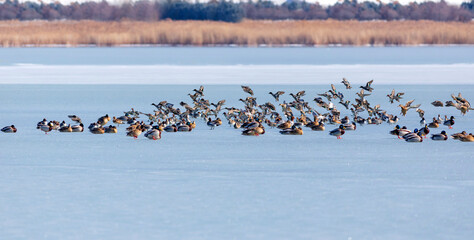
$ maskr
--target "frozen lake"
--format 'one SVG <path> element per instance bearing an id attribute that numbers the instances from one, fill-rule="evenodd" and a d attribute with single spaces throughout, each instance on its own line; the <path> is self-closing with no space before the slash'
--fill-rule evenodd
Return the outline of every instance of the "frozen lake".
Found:
<path id="1" fill-rule="evenodd" d="M 473 111 L 462 117 L 455 108 L 436 108 L 428 103 L 435 100 L 448 101 L 451 94 L 461 92 L 467 100 L 474 100 L 473 54 L 462 61 L 435 61 L 427 56 L 437 55 L 436 51 L 425 55 L 426 61 L 409 63 L 393 60 L 379 64 L 371 60 L 359 66 L 354 62 L 334 62 L 329 66 L 303 60 L 292 66 L 279 61 L 243 66 L 234 65 L 240 63 L 202 65 L 150 62 L 132 66 L 126 62 L 112 63 L 101 66 L 93 62 L 85 66 L 81 63 L 58 64 L 55 56 L 76 50 L 62 49 L 65 53 L 56 50 L 43 62 L 21 60 L 0 66 L 0 126 L 15 124 L 19 130 L 16 134 L 0 134 L 0 239 L 470 239 L 474 233 L 474 213 L 472 201 L 474 197 L 474 144 L 455 141 L 435 142 L 428 139 L 421 143 L 409 144 L 387 133 L 394 127 L 387 124 L 376 126 L 360 126 L 355 132 L 347 132 L 341 141 L 327 134 L 335 126 L 328 125 L 326 132 L 314 132 L 305 128 L 303 136 L 283 136 L 275 129 L 267 128 L 267 134 L 257 137 L 247 137 L 225 124 L 211 131 L 202 120 L 197 120 L 197 128 L 189 133 L 164 133 L 161 140 L 153 141 L 140 137 L 136 140 L 125 136 L 124 126 L 120 126 L 118 134 L 65 133 L 53 132 L 47 135 L 36 129 L 36 123 L 42 119 L 66 121 L 68 113 L 79 115 L 87 125 L 103 115 L 119 116 L 132 107 L 143 112 L 151 112 L 155 108 L 149 104 L 165 100 L 177 104 L 182 100 L 191 103 L 187 94 L 205 82 L 205 97 L 213 103 L 226 98 L 226 106 L 244 107 L 237 99 L 247 97 L 239 86 L 238 79 L 251 85 L 259 103 L 274 101 L 267 92 L 281 90 L 288 93 L 306 90 L 305 100 L 316 106 L 312 100 L 317 94 L 329 90 L 332 82 L 352 102 L 358 89 L 345 90 L 340 82 L 343 76 L 356 83 L 374 79 L 374 93 L 366 99 L 391 113 L 399 115 L 400 110 L 385 97 L 393 88 L 406 93 L 402 102 L 413 99 L 426 111 L 427 120 L 438 114 L 456 116 L 455 129 L 432 129 L 434 133 L 446 130 L 449 134 L 462 131 L 474 132 Z M 398 122 L 412 129 L 420 126 L 418 114 L 412 110 Z M 275 71 L 273 77 L 253 85 L 249 80 Z M 217 83 L 206 81 L 209 77 L 234 80 Z M 338 69 L 353 69 L 345 75 L 338 74 Z M 28 49 L 17 49 L 19 54 L 27 55 Z M 417 75 L 434 82 L 421 82 Z M 466 48 L 462 52 L 473 53 L 473 48 Z M 284 95 L 281 100 L 291 101 L 291 97 Z M 338 106 L 344 116 L 350 113 Z M 325 68 L 331 68 L 330 73 L 320 71 Z M 207 70 L 195 73 L 195 68 Z M 314 79 L 309 82 L 297 79 Z M 427 68 L 421 70 L 413 65 Z"/>

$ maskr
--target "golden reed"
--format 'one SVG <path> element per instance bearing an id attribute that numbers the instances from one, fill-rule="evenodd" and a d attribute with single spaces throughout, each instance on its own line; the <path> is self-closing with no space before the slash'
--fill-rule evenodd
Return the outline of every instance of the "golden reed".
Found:
<path id="1" fill-rule="evenodd" d="M 393 21 L 389 22 L 377 21 L 364 22 L 327 20 L 321 21 L 254 21 L 246 20 L 240 23 L 231 23 L 207 21 L 170 21 L 148 22 L 129 21 L 111 22 L 85 21 L 15 21 L 0 21 L 0 45 L 4 47 L 33 46 L 61 45 L 72 46 L 84 45 L 113 46 L 135 44 L 189 45 L 202 46 L 225 45 L 257 46 L 262 45 L 278 46 L 294 44 L 310 46 L 339 44 L 359 46 L 364 45 L 408 45 L 431 44 L 474 44 L 474 22 L 463 23 L 459 22 L 409 21 Z"/>

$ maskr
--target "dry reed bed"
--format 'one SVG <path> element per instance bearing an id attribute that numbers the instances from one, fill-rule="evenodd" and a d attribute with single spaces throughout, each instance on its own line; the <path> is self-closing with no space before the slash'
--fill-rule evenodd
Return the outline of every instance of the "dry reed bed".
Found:
<path id="1" fill-rule="evenodd" d="M 251 21 L 247 20 L 240 23 L 232 23 L 201 21 L 171 21 L 149 22 L 125 21 L 115 22 L 77 21 L 56 21 L 52 22 L 42 21 L 25 22 L 17 21 L 0 21 L 0 45 L 4 47 L 57 45 L 77 46 L 82 45 L 111 46 L 136 44 L 196 45 L 196 46 L 233 44 L 246 46 L 269 45 L 276 46 L 281 45 L 296 44 L 312 46 L 337 44 L 348 45 L 407 45 L 430 44 L 474 44 L 474 23 L 421 21 L 364 22 L 327 20 L 323 21 Z"/>

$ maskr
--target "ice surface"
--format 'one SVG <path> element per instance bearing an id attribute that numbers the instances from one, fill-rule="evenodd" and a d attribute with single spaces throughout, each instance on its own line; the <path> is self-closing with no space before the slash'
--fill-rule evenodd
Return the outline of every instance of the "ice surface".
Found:
<path id="1" fill-rule="evenodd" d="M 67 120 L 67 114 L 78 114 L 87 124 L 106 114 L 118 116 L 132 107 L 143 112 L 152 112 L 151 103 L 166 100 L 176 104 L 183 100 L 190 102 L 186 94 L 199 85 L 7 85 L 0 87 L 0 126 L 15 124 L 19 129 L 17 134 L 0 134 L 0 239 L 471 239 L 474 234 L 474 211 L 471 203 L 474 198 L 474 144 L 450 140 L 442 142 L 407 143 L 387 134 L 394 127 L 386 124 L 378 126 L 361 126 L 354 132 L 347 132 L 340 141 L 324 132 L 305 131 L 303 136 L 281 136 L 277 130 L 267 128 L 266 135 L 247 138 L 225 124 L 212 131 L 200 119 L 194 132 L 186 133 L 164 133 L 161 141 L 151 141 L 142 137 L 136 140 L 124 136 L 124 126 L 119 127 L 118 135 L 53 132 L 47 135 L 34 128 L 41 119 Z M 429 104 L 434 100 L 448 101 L 451 93 L 462 92 L 467 99 L 474 100 L 474 85 L 384 85 L 391 81 L 360 70 L 360 74 L 329 76 L 323 80 L 314 77 L 315 82 L 324 81 L 335 83 L 347 98 L 353 99 L 356 91 L 343 90 L 339 81 L 342 76 L 358 81 L 374 79 L 375 92 L 367 100 L 396 115 L 400 110 L 385 97 L 393 88 L 406 93 L 404 100 L 414 99 L 426 113 L 427 119 L 438 114 L 456 116 L 456 123 L 453 130 L 442 127 L 434 132 L 445 130 L 449 133 L 463 131 L 474 132 L 473 111 L 463 117 L 454 108 L 435 108 Z M 29 66 L 0 69 L 2 82 L 32 82 L 49 77 L 54 81 L 69 76 L 65 81 L 77 82 L 81 77 L 97 79 L 99 68 L 68 67 L 64 69 L 56 67 L 36 69 Z M 181 79 L 213 77 L 217 79 L 238 73 L 243 68 L 217 69 L 217 73 L 185 69 L 160 75 L 150 67 L 124 77 L 147 83 L 143 79 Z M 307 91 L 306 101 L 311 101 L 314 96 L 329 89 L 326 85 L 252 85 L 258 102 L 274 101 L 267 92 L 281 90 L 288 92 Z M 226 98 L 226 106 L 242 107 L 238 99 L 246 96 L 238 85 L 205 85 L 205 97 L 214 102 Z M 417 114 L 412 110 L 403 118 L 398 123 L 412 128 L 419 127 Z M 126 71 L 106 68 L 100 78 L 112 80 Z M 443 69 L 430 68 L 423 70 L 437 82 L 442 76 Z M 248 68 L 241 72 L 241 79 L 257 79 Z M 281 74 L 292 79 L 309 78 L 310 73 L 290 76 Z M 455 77 L 457 73 L 452 68 L 449 72 L 458 84 L 464 80 Z M 398 74 L 385 77 L 409 76 L 407 68 Z M 325 68 L 310 67 L 311 74 Z M 472 69 L 460 69 L 472 75 Z M 272 67 L 275 76 L 281 71 Z M 281 100 L 291 100 L 286 94 Z"/>
<path id="2" fill-rule="evenodd" d="M 424 65 L 282 65 L 213 65 L 209 66 L 161 65 L 141 65 L 137 66 L 127 65 L 40 65 L 22 64 L 11 66 L 0 66 L 0 84 L 197 84 L 324 84 L 339 82 L 344 76 L 354 83 L 362 84 L 374 78 L 378 84 L 472 84 L 474 76 L 474 63 L 460 64 L 442 65 L 438 64 Z"/>

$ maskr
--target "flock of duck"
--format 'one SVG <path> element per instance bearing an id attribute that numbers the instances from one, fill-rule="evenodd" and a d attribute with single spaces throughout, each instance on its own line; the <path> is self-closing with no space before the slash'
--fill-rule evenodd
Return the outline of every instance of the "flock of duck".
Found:
<path id="1" fill-rule="evenodd" d="M 305 91 L 289 94 L 294 101 L 280 103 L 280 96 L 284 95 L 285 91 L 269 92 L 281 109 L 281 113 L 277 111 L 277 107 L 273 103 L 269 102 L 258 104 L 251 88 L 247 86 L 241 86 L 247 97 L 239 100 L 243 103 L 243 108 L 225 107 L 225 99 L 214 103 L 204 98 L 204 86 L 188 94 L 193 103 L 180 102 L 180 108 L 166 101 L 151 104 L 157 109 L 150 113 L 145 113 L 134 110 L 133 108 L 122 116 L 112 118 L 107 114 L 90 124 L 87 129 L 93 134 L 118 133 L 118 125 L 127 124 L 126 135 L 137 139 L 140 135 L 152 140 L 160 140 L 163 132 L 191 132 L 196 126 L 196 119 L 203 119 L 211 130 L 219 126 L 224 122 L 218 116 L 224 116 L 227 122 L 231 127 L 242 130 L 242 135 L 251 136 L 257 136 L 265 134 L 265 126 L 279 129 L 279 133 L 286 135 L 303 135 L 303 126 L 313 131 L 326 131 L 326 125 L 336 125 L 333 130 L 329 131 L 329 135 L 339 138 L 347 132 L 357 130 L 357 125 L 372 124 L 378 125 L 383 123 L 394 124 L 398 123 L 399 117 L 381 109 L 379 104 L 374 106 L 369 103 L 366 97 L 370 96 L 373 90 L 371 80 L 361 87 L 353 103 L 345 99 L 343 94 L 332 84 L 330 89 L 314 98 L 315 104 L 326 112 L 320 113 L 301 97 L 305 96 Z M 421 104 L 413 104 L 414 100 L 399 105 L 401 111 L 400 115 L 405 116 L 410 109 L 414 109 L 419 115 L 422 128 L 411 131 L 407 127 L 398 125 L 389 133 L 408 142 L 422 142 L 429 134 L 430 130 L 445 126 L 451 129 L 455 122 L 455 117 L 433 117 L 432 122 L 427 123 L 424 116 L 424 111 L 420 108 Z M 47 133 L 52 131 L 67 132 L 82 132 L 86 129 L 81 120 L 77 115 L 68 115 L 69 119 L 75 123 L 69 124 L 64 121 L 49 121 L 45 119 L 37 123 L 37 129 Z M 435 101 L 430 104 L 436 107 L 453 107 L 460 111 L 461 115 L 465 115 L 468 111 L 473 109 L 468 101 L 460 93 L 456 96 L 451 94 L 452 101 Z M 474 142 L 474 134 L 463 131 L 449 135 L 451 138 L 465 142 Z M 405 93 L 393 91 L 387 95 L 390 103 L 399 102 Z M 445 130 L 431 135 L 431 140 L 446 141 L 449 137 Z M 352 115 L 341 117 L 341 113 L 332 101 L 336 101 L 343 107 L 351 111 Z M 1 129 L 5 133 L 17 133 L 17 128 L 12 124 Z M 346 89 L 352 89 L 351 84 L 344 77 L 342 83 Z M 364 112 L 368 114 L 368 118 L 360 117 Z"/>

